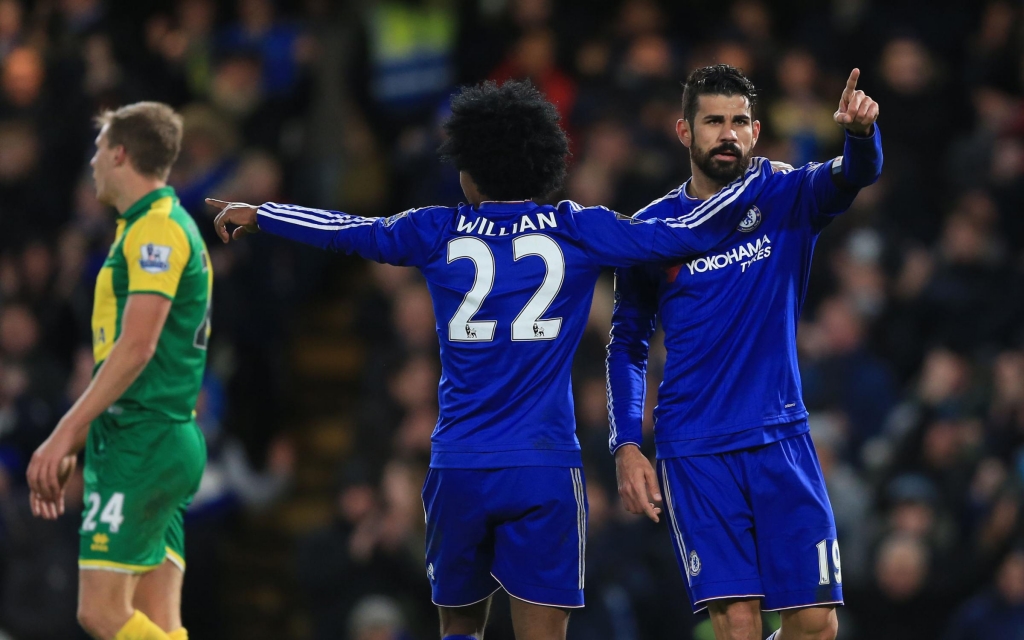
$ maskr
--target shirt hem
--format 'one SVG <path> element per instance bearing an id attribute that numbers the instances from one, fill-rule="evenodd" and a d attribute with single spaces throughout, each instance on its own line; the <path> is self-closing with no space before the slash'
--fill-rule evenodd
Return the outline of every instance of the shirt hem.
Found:
<path id="1" fill-rule="evenodd" d="M 703 437 L 656 442 L 656 453 L 659 460 L 672 458 L 728 452 L 762 446 L 809 432 L 806 410 L 802 416 L 782 422 L 773 421 L 736 431 L 712 434 Z"/>
<path id="2" fill-rule="evenodd" d="M 582 457 L 580 451 L 551 451 L 539 452 L 535 450 L 515 450 L 503 452 L 452 452 L 436 451 L 432 453 L 429 466 L 434 469 L 495 469 L 517 467 L 531 467 L 535 466 L 573 468 L 582 467 Z"/>
<path id="3" fill-rule="evenodd" d="M 161 296 L 169 300 L 174 300 L 175 296 L 162 291 L 156 290 L 147 290 L 142 289 L 138 290 L 129 290 L 126 295 L 141 294 L 152 294 Z"/>

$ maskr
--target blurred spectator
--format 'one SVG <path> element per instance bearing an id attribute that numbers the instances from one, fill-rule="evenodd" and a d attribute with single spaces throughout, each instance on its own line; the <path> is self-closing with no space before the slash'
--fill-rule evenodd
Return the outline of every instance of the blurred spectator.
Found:
<path id="1" fill-rule="evenodd" d="M 964 604 L 954 616 L 949 627 L 941 637 L 945 640 L 980 640 L 990 638 L 1019 638 L 1024 632 L 1024 550 L 1019 548 L 1006 557 L 999 568 L 993 587 Z"/>
<path id="2" fill-rule="evenodd" d="M 0 62 L 21 43 L 24 17 L 24 12 L 19 0 L 1 0 L 0 5 Z"/>
<path id="3" fill-rule="evenodd" d="M 1009 463 L 1013 456 L 1019 454 L 1024 446 L 1024 353 L 1017 351 L 1008 351 L 1000 354 L 995 361 L 993 369 L 993 395 L 989 411 L 988 424 L 989 450 Z"/>
<path id="4" fill-rule="evenodd" d="M 557 66 L 557 42 L 555 34 L 547 29 L 536 29 L 527 32 L 514 44 L 510 55 L 490 74 L 490 78 L 500 83 L 510 79 L 529 79 L 557 107 L 564 120 L 572 111 L 575 103 L 576 93 L 575 82 Z"/>
<path id="5" fill-rule="evenodd" d="M 811 161 L 818 161 L 842 141 L 842 131 L 836 127 L 833 118 L 834 105 L 827 103 L 819 97 L 817 86 L 819 82 L 817 64 L 814 58 L 808 51 L 793 50 L 786 53 L 778 63 L 778 81 L 780 96 L 774 100 L 768 121 L 773 135 L 789 140 L 795 167 Z"/>
<path id="6" fill-rule="evenodd" d="M 237 0 L 236 7 L 238 22 L 228 27 L 218 40 L 219 46 L 228 53 L 241 52 L 258 54 L 262 70 L 262 89 L 269 95 L 281 94 L 293 89 L 299 80 L 300 64 L 308 61 L 311 54 L 309 42 L 305 40 L 297 27 L 275 19 L 273 0 Z M 207 7 L 190 9 L 195 27 L 201 30 L 210 19 L 204 15 L 197 15 L 196 11 L 209 11 Z"/>
<path id="7" fill-rule="evenodd" d="M 400 609 L 394 600 L 385 596 L 368 596 L 356 603 L 348 622 L 348 640 L 404 640 L 409 637 L 405 629 L 404 618 Z"/>
<path id="8" fill-rule="evenodd" d="M 430 604 L 429 584 L 424 578 L 421 555 L 412 553 L 405 539 L 411 532 L 409 502 L 401 494 L 406 487 L 400 466 L 391 466 L 392 473 L 379 494 L 366 466 L 351 461 L 342 469 L 340 488 L 337 499 L 338 513 L 334 522 L 327 528 L 313 533 L 300 542 L 298 553 L 298 578 L 309 599 L 314 629 L 312 637 L 317 640 L 342 638 L 353 610 L 364 594 L 384 593 L 402 603 L 404 610 L 421 619 L 432 619 L 436 614 Z M 413 490 L 411 498 L 416 504 L 418 491 Z"/>
<path id="9" fill-rule="evenodd" d="M 908 534 L 895 534 L 881 542 L 874 565 L 874 576 L 871 587 L 863 593 L 854 592 L 847 596 L 856 605 L 851 608 L 855 617 L 858 637 L 886 640 L 934 640 L 944 627 L 943 618 L 934 614 L 948 604 L 929 585 L 929 550 L 923 542 Z"/>
<path id="10" fill-rule="evenodd" d="M 842 544 L 844 584 L 863 584 L 867 577 L 870 525 L 871 494 L 867 484 L 858 473 L 857 469 L 843 459 L 848 443 L 845 433 L 847 429 L 841 414 L 815 413 L 809 419 L 811 435 L 826 484 L 836 523 L 837 537 Z"/>
<path id="11" fill-rule="evenodd" d="M 927 159 L 941 157 L 945 138 L 933 135 L 939 126 L 949 133 L 956 133 L 964 120 L 951 117 L 951 110 L 960 107 L 951 100 L 942 98 L 950 94 L 944 88 L 931 53 L 920 40 L 910 37 L 897 37 L 888 42 L 881 53 L 880 67 L 881 83 L 871 95 L 886 108 L 885 122 L 879 124 L 886 133 L 886 182 L 892 187 L 885 209 L 892 233 L 929 240 L 935 238 L 935 212 L 941 209 L 940 193 L 930 182 Z"/>
<path id="12" fill-rule="evenodd" d="M 409 126 L 423 124 L 455 83 L 455 54 L 459 23 L 450 1 L 420 2 L 413 0 L 387 0 L 368 7 L 362 17 L 361 50 L 352 67 L 353 90 L 365 117 L 370 121 L 377 135 L 387 143 L 391 143 Z"/>
<path id="13" fill-rule="evenodd" d="M 815 323 L 803 326 L 800 341 L 806 357 L 802 371 L 805 399 L 810 409 L 832 409 L 840 411 L 847 416 L 848 437 L 851 451 L 857 452 L 864 442 L 879 433 L 884 421 L 895 403 L 894 381 L 884 362 L 867 351 L 864 322 L 861 316 L 849 301 L 841 298 L 832 298 L 823 302 L 818 309 Z"/>

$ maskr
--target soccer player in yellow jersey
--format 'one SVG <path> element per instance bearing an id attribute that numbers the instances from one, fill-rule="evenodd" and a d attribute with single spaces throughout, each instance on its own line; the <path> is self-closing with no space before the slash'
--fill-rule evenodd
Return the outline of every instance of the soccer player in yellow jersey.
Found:
<path id="1" fill-rule="evenodd" d="M 116 239 L 97 278 L 92 327 L 96 367 L 91 384 L 32 457 L 27 473 L 33 514 L 52 520 L 63 512 L 63 489 L 79 450 L 86 448 L 84 511 L 80 534 L 78 619 L 86 631 L 98 640 L 186 640 L 179 613 L 184 567 L 183 513 L 197 489 L 206 460 L 205 442 L 194 420 L 194 409 L 205 367 L 213 276 L 207 251 L 196 226 L 165 181 L 181 147 L 182 120 L 169 106 L 145 101 L 101 114 L 96 121 L 100 128 L 92 164 L 98 199 L 119 211 Z"/>

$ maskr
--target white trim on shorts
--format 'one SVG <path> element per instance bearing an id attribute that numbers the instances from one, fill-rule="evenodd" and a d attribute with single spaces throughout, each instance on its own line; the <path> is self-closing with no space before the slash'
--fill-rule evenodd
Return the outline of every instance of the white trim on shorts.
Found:
<path id="1" fill-rule="evenodd" d="M 491 575 L 501 586 L 500 588 L 506 592 L 509 596 L 526 603 L 545 607 L 567 609 L 581 609 L 585 607 L 585 605 L 569 605 L 546 603 L 538 602 L 529 600 L 516 595 L 510 592 L 492 572 Z"/>
<path id="2" fill-rule="evenodd" d="M 439 604 L 431 598 L 431 602 L 436 606 L 444 608 L 461 608 L 471 606 L 487 600 L 494 595 L 497 591 L 504 589 L 500 586 L 483 598 L 479 600 L 465 604 L 461 605 L 445 605 Z"/>
<path id="3" fill-rule="evenodd" d="M 778 611 L 798 609 L 818 606 L 839 605 L 845 606 L 844 600 L 839 600 L 833 601 L 812 603 L 769 609 L 762 609 L 762 611 Z"/>
<path id="4" fill-rule="evenodd" d="M 587 526 L 587 517 L 585 505 L 585 496 L 582 477 L 580 468 L 570 468 L 570 472 L 572 480 L 577 509 L 578 556 L 578 589 L 583 591 L 585 579 L 585 561 Z"/>
<path id="5" fill-rule="evenodd" d="M 660 461 L 664 487 L 663 488 L 664 496 L 671 526 L 671 534 L 675 539 L 681 552 L 682 562 L 688 586 L 692 587 L 691 574 L 689 567 L 689 561 L 687 549 L 677 522 L 672 498 L 671 485 L 667 472 L 667 465 L 664 461 Z"/>

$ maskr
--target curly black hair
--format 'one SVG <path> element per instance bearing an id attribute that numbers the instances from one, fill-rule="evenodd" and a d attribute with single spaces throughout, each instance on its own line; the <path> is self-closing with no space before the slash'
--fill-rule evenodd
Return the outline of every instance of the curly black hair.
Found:
<path id="1" fill-rule="evenodd" d="M 698 99 L 700 95 L 720 95 L 731 96 L 740 95 L 746 97 L 751 110 L 756 103 L 757 95 L 754 85 L 739 69 L 727 64 L 717 64 L 696 69 L 689 76 L 684 85 L 682 101 L 684 119 L 692 124 L 698 108 Z"/>
<path id="2" fill-rule="evenodd" d="M 488 81 L 478 85 L 462 88 L 451 100 L 452 115 L 443 126 L 449 137 L 437 149 L 442 159 L 450 161 L 461 171 L 467 171 L 482 195 L 495 200 L 522 200 L 546 197 L 561 188 L 565 178 L 569 147 L 567 136 L 561 127 L 557 110 L 529 81 L 508 81 L 501 85 Z"/>

